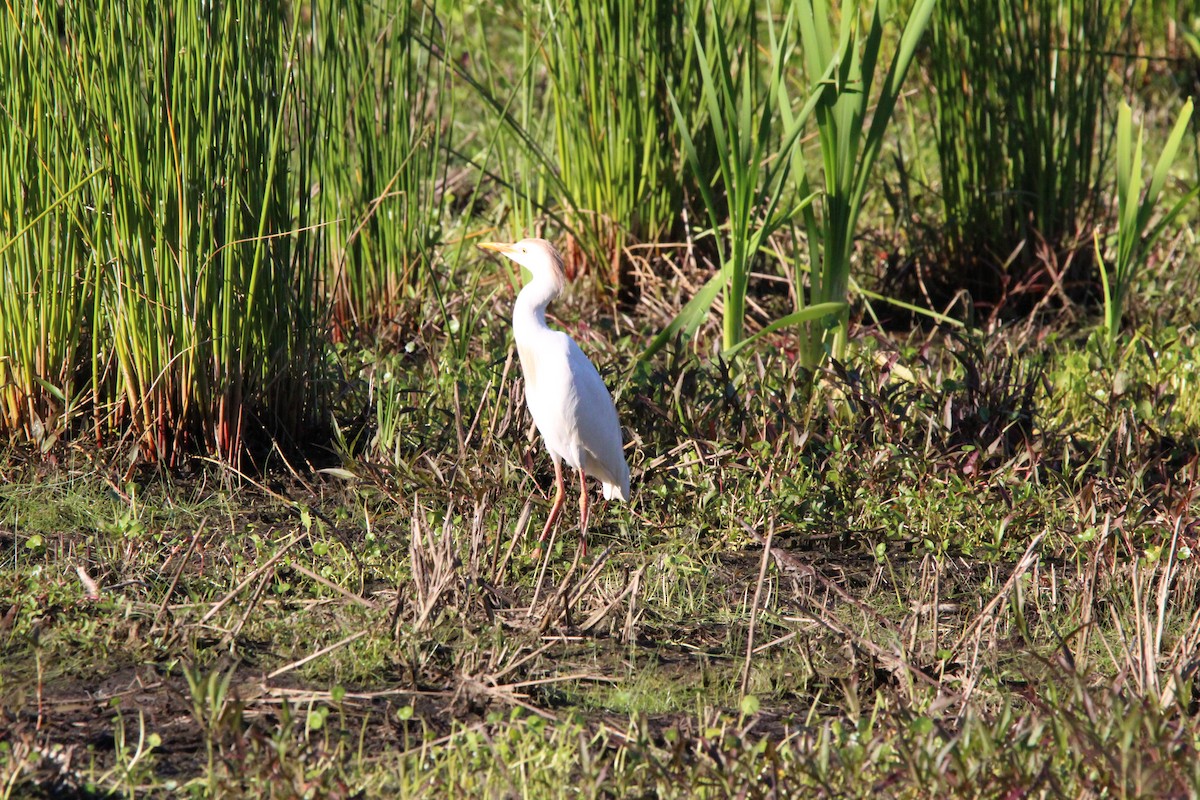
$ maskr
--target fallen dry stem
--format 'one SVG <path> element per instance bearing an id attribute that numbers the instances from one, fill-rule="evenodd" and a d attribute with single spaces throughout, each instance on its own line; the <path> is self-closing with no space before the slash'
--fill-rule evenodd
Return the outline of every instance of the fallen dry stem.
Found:
<path id="1" fill-rule="evenodd" d="M 824 614 L 824 610 L 814 605 L 809 612 L 813 621 L 871 655 L 893 670 L 900 669 L 918 681 L 936 690 L 945 697 L 959 697 L 954 693 L 948 693 L 940 682 L 920 668 L 910 663 L 899 654 L 890 652 L 868 638 L 859 635 L 840 623 Z M 899 635 L 888 621 L 877 612 L 846 593 L 844 589 L 792 554 L 775 547 L 766 547 L 766 543 L 749 524 L 741 519 L 742 526 L 755 539 L 764 545 L 765 551 L 770 553 L 781 565 L 797 570 L 803 575 L 814 579 L 834 595 L 873 618 L 900 641 Z M 1041 539 L 1040 534 L 1031 547 Z"/>
<path id="2" fill-rule="evenodd" d="M 580 627 L 584 632 L 590 630 L 602 620 L 618 605 L 627 597 L 635 596 L 639 586 L 641 578 L 646 568 L 645 563 L 631 575 L 629 582 L 620 594 L 603 607 L 594 612 Z M 632 612 L 634 599 L 630 599 L 630 612 L 627 616 L 627 628 L 629 624 L 628 617 Z"/>
<path id="3" fill-rule="evenodd" d="M 749 684 L 754 650 L 754 642 L 760 598 L 770 557 L 775 527 L 772 519 L 763 548 L 759 571 L 751 605 L 746 650 L 739 695 L 739 702 L 745 699 Z"/>
<path id="4" fill-rule="evenodd" d="M 235 640 L 240 633 L 270 582 L 276 575 L 277 570 L 273 569 L 269 572 L 265 572 L 259 580 L 249 600 L 245 605 L 241 616 L 232 628 L 223 637 L 222 644 L 228 644 Z"/>
<path id="5" fill-rule="evenodd" d="M 310 579 L 334 591 L 348 600 L 367 609 L 374 610 L 378 609 L 378 605 L 372 601 L 350 591 L 297 563 L 292 563 L 290 567 Z"/>
<path id="6" fill-rule="evenodd" d="M 281 675 L 298 668 L 320 657 L 350 644 L 368 634 L 370 630 L 364 629 L 348 636 L 305 657 L 277 669 L 266 676 L 267 681 L 273 679 Z"/>
<path id="7" fill-rule="evenodd" d="M 176 569 L 155 616 L 152 627 L 157 628 L 168 606 L 171 597 L 176 589 L 184 568 L 197 548 L 200 539 L 207 524 L 207 520 L 202 520 L 196 531 L 192 537 L 187 550 Z"/>
<path id="8" fill-rule="evenodd" d="M 505 573 L 512 556 L 519 541 L 527 534 L 532 515 L 532 499 L 527 498 L 523 506 L 515 526 L 507 550 L 497 566 L 495 557 L 493 557 L 492 580 L 498 585 L 503 586 Z M 497 537 L 494 553 L 498 553 L 500 537 Z"/>
<path id="9" fill-rule="evenodd" d="M 953 646 L 948 650 L 948 654 L 944 662 L 948 662 L 961 652 L 963 646 L 969 638 L 973 635 L 988 621 L 993 620 L 995 611 L 1007 597 L 1020 577 L 1027 572 L 1037 559 L 1037 550 L 1045 535 L 1044 531 L 1034 537 L 1003 586 L 976 617 L 969 623 Z"/>
<path id="10" fill-rule="evenodd" d="M 255 581 L 264 573 L 278 563 L 304 535 L 302 532 L 296 532 L 268 561 L 250 573 L 219 601 L 211 607 L 209 611 L 200 619 L 200 625 L 208 622 L 248 586 Z"/>

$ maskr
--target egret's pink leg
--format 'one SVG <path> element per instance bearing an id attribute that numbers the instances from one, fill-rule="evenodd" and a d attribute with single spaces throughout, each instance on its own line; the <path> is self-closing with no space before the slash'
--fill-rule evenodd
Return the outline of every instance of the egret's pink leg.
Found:
<path id="1" fill-rule="evenodd" d="M 586 540 L 589 506 L 588 495 L 585 471 L 581 468 L 579 472 L 580 476 L 580 518 L 581 540 L 580 538 L 581 555 L 586 557 Z"/>
<path id="2" fill-rule="evenodd" d="M 565 498 L 565 487 L 561 463 L 560 459 L 555 458 L 554 462 L 556 470 L 556 494 L 552 508 L 544 528 L 539 539 L 539 551 L 541 545 L 546 539 L 553 526 L 557 520 L 561 512 Z"/>

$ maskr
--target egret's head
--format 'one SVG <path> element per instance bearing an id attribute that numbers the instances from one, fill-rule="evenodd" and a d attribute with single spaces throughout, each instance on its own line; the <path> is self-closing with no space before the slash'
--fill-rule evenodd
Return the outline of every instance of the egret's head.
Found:
<path id="1" fill-rule="evenodd" d="M 526 238 L 514 243 L 480 242 L 478 247 L 500 253 L 530 272 L 534 281 L 548 280 L 554 283 L 560 290 L 566 284 L 562 257 L 549 241 L 539 238 Z"/>

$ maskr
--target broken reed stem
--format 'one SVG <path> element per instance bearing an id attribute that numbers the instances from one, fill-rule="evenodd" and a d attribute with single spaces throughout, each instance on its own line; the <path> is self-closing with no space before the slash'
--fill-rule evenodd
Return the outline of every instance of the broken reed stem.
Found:
<path id="1" fill-rule="evenodd" d="M 183 558 L 176 569 L 171 582 L 156 613 L 152 627 L 157 627 L 166 611 L 169 601 L 177 586 L 183 570 L 194 552 L 207 524 L 207 519 L 203 519 L 198 527 Z"/>
<path id="2" fill-rule="evenodd" d="M 750 617 L 745 659 L 743 667 L 739 698 L 739 703 L 744 699 L 747 693 L 752 666 L 752 659 L 754 651 L 754 641 L 759 603 L 769 560 L 771 555 L 771 548 L 774 532 L 774 521 L 772 520 L 764 545 L 757 582 L 750 610 Z"/>
<path id="3" fill-rule="evenodd" d="M 503 586 L 505 582 L 505 577 L 508 564 L 520 539 L 527 533 L 529 523 L 532 516 L 532 500 L 527 498 L 516 524 L 508 547 L 502 559 L 497 566 L 495 553 L 493 557 L 492 582 L 499 586 Z M 504 531 L 503 518 L 501 516 L 501 523 L 498 527 L 498 531 Z M 499 537 L 497 537 L 495 552 L 499 551 Z"/>
<path id="4" fill-rule="evenodd" d="M 542 546 L 540 542 L 535 553 L 542 558 L 540 568 L 536 579 L 534 596 L 530 604 L 529 615 L 532 617 L 534 609 L 540 596 L 543 582 L 555 544 L 561 521 L 557 521 L 551 530 L 549 539 L 545 546 L 544 555 L 542 557 Z"/>
<path id="5" fill-rule="evenodd" d="M 313 660 L 353 642 L 369 633 L 369 629 L 364 629 L 342 639 L 303 658 L 286 665 L 274 671 L 266 676 L 266 680 L 270 680 L 308 663 Z"/>
<path id="6" fill-rule="evenodd" d="M 271 571 L 263 574 L 245 606 L 243 613 L 236 623 L 225 635 L 222 639 L 222 645 L 231 643 L 235 640 L 246 623 L 269 583 L 275 576 L 277 570 L 273 569 Z"/>
<path id="7" fill-rule="evenodd" d="M 200 624 L 204 624 L 212 618 L 244 589 L 253 582 L 263 573 L 270 569 L 287 554 L 290 549 L 303 537 L 303 533 L 295 533 L 291 540 L 287 542 L 266 562 L 251 573 L 228 593 L 201 618 Z"/>
<path id="8" fill-rule="evenodd" d="M 351 602 L 371 610 L 378 609 L 378 604 L 344 588 L 313 571 L 297 563 L 293 563 L 289 567 L 298 572 L 311 580 L 332 590 Z"/>
<path id="9" fill-rule="evenodd" d="M 1038 555 L 1038 548 L 1046 532 L 1042 532 L 1035 536 L 1005 583 L 992 599 L 966 628 L 955 643 L 948 651 L 950 655 L 943 661 L 948 661 L 959 653 L 966 642 L 991 616 L 996 609 L 1009 595 L 1017 581 L 1036 562 Z"/>
<path id="10" fill-rule="evenodd" d="M 539 633 L 543 633 L 561 616 L 566 616 L 568 626 L 570 622 L 570 598 L 569 593 L 570 583 L 580 566 L 583 551 L 581 547 L 577 547 L 574 559 L 554 594 L 546 601 L 546 612 L 539 624 Z M 552 551 L 548 549 L 546 557 L 547 563 L 551 555 Z M 538 589 L 541 587 L 541 580 L 539 575 Z M 531 604 L 531 613 L 535 606 Z"/>

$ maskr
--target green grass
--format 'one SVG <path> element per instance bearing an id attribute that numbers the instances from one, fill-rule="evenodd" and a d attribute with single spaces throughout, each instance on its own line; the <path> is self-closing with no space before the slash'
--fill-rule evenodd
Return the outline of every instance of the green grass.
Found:
<path id="1" fill-rule="evenodd" d="M 1119 13 L 1109 0 L 1035 0 L 978 6 L 956 0 L 939 3 L 931 27 L 930 72 L 940 171 L 945 258 L 935 269 L 948 272 L 951 287 L 968 287 L 981 301 L 1002 302 L 1020 294 L 1017 290 L 1033 268 L 1049 261 L 1052 270 L 1069 269 L 1068 254 L 1090 244 L 1089 232 L 1102 216 L 1102 188 L 1111 154 L 1113 113 L 1105 92 L 1112 77 L 1106 49 L 1120 27 Z"/>
<path id="2" fill-rule="evenodd" d="M 904 170 L 889 119 L 893 99 L 917 158 L 937 162 L 936 119 L 900 89 L 902 73 L 936 68 L 936 54 L 901 34 L 906 13 L 857 16 L 831 7 L 825 53 L 817 22 L 743 3 L 694 24 L 663 61 L 696 57 L 657 101 L 675 97 L 658 155 L 685 178 L 669 226 L 682 237 L 629 260 L 637 302 L 576 283 L 550 311 L 596 364 L 616 397 L 634 478 L 631 502 L 593 505 L 590 557 L 579 562 L 574 497 L 541 560 L 530 537 L 548 514 L 553 470 L 530 426 L 508 324 L 516 279 L 472 254 L 475 239 L 546 231 L 560 243 L 580 206 L 559 170 L 559 111 L 547 63 L 611 70 L 581 91 L 634 82 L 612 51 L 565 64 L 576 31 L 547 27 L 541 8 L 500 9 L 464 3 L 346 8 L 179 4 L 141 18 L 116 3 L 1 26 L 0 129 L 10 134 L 0 155 L 0 401 L 6 433 L 0 465 L 0 797 L 107 796 L 687 797 L 1186 796 L 1200 793 L 1195 687 L 1200 334 L 1195 203 L 1131 262 L 1120 337 L 1096 328 L 1100 303 L 1058 306 L 1009 326 L 907 327 L 844 307 L 844 347 L 817 369 L 791 326 L 818 307 L 805 253 L 840 258 L 864 297 L 891 299 L 872 274 L 880 261 L 902 266 L 952 223 L 922 216 L 954 175 Z M 1184 136 L 1160 205 L 1172 209 L 1196 180 L 1194 144 Z M 628 149 L 607 160 L 580 152 L 580 186 L 603 191 L 587 170 L 631 168 Z M 580 129 L 560 134 L 582 148 L 607 115 L 580 99 Z M 643 136 L 651 112 L 623 97 L 618 128 Z M 1170 124 L 1147 126 L 1145 152 L 1164 152 Z M 801 166 L 822 193 L 802 212 Z M 172 61 L 157 57 L 166 33 L 185 46 Z M 832 63 L 839 70 L 810 95 L 811 79 Z M 687 302 L 704 285 L 725 304 Z M 825 126 L 803 131 L 805 103 Z M 255 30 L 224 37 L 243 17 Z"/>
<path id="3" fill-rule="evenodd" d="M 346 789 L 415 797 L 520 791 L 549 796 L 567 782 L 590 794 L 737 792 L 772 772 L 783 794 L 953 793 L 984 796 L 1037 782 L 1050 793 L 1109 792 L 1148 796 L 1196 789 L 1188 642 L 1200 635 L 1186 598 L 1197 583 L 1189 494 L 1195 478 L 1185 435 L 1200 423 L 1200 411 L 1184 404 L 1154 420 L 1130 416 L 1139 395 L 1197 366 L 1195 333 L 1185 332 L 1111 366 L 1129 375 L 1119 394 L 1106 370 L 1078 364 L 1071 340 L 946 340 L 940 358 L 904 343 L 896 354 L 916 383 L 877 366 L 869 346 L 841 379 L 849 408 L 834 414 L 796 407 L 790 370 L 781 354 L 764 350 L 762 368 L 736 377 L 688 356 L 631 378 L 621 395 L 639 488 L 631 505 L 597 508 L 595 576 L 574 571 L 570 512 L 543 578 L 528 535 L 548 508 L 535 492 L 529 518 L 521 514 L 536 481 L 548 487 L 549 465 L 535 452 L 533 476 L 516 467 L 527 444 L 520 418 L 504 423 L 514 376 L 478 395 L 503 367 L 501 337 L 471 355 L 484 368 L 469 382 L 430 383 L 430 400 L 405 411 L 411 440 L 397 455 L 420 482 L 363 470 L 355 481 L 311 476 L 278 499 L 254 487 L 216 494 L 197 478 L 112 490 L 77 465 L 37 482 L 30 467 L 10 467 L 0 506 L 5 553 L 0 716 L 11 722 L 0 761 L 19 795 L 52 783 L 139 791 L 154 787 L 205 796 L 277 784 L 280 797 Z M 463 444 L 438 421 L 455 416 L 455 392 L 484 402 L 483 421 Z M 755 585 L 767 530 L 778 555 L 766 565 L 744 706 L 741 689 Z M 64 768 L 47 755 L 73 743 L 89 756 Z M 1165 450 L 1159 436 L 1169 430 L 1184 438 Z M 502 406 L 492 433 L 489 396 Z M 98 585 L 92 600 L 77 565 Z M 103 746 L 79 732 L 105 731 Z M 569 616 L 556 592 L 568 586 Z"/>

